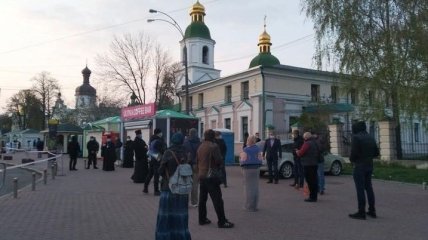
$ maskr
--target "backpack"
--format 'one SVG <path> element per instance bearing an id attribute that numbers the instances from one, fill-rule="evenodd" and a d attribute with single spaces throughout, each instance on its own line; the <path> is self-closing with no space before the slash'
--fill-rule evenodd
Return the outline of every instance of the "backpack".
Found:
<path id="1" fill-rule="evenodd" d="M 179 194 L 183 195 L 188 194 L 191 192 L 193 183 L 192 173 L 192 167 L 187 163 L 180 163 L 177 158 L 174 152 L 170 151 L 175 159 L 177 163 L 177 167 L 174 173 L 170 178 L 168 175 L 169 179 L 169 184 L 168 184 L 170 189 L 173 194 Z"/>
<path id="2" fill-rule="evenodd" d="M 157 160 L 155 161 L 160 161 L 161 159 L 161 154 L 157 151 L 155 147 L 157 143 L 159 140 L 160 139 L 156 139 L 152 141 L 149 145 L 149 150 L 147 154 L 153 159 Z"/>

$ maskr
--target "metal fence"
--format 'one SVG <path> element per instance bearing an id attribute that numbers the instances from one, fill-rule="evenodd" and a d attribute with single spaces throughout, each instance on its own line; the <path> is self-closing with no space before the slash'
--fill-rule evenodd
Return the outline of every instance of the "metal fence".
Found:
<path id="1" fill-rule="evenodd" d="M 428 160 L 428 129 L 423 127 L 419 127 L 419 124 L 402 124 L 400 131 L 401 141 L 397 143 L 397 150 L 399 145 L 400 147 L 401 145 L 402 155 L 397 157 L 401 160 Z M 351 149 L 352 133 L 351 131 L 343 131 L 342 143 L 343 149 L 342 155 L 345 157 L 349 157 Z M 372 126 L 368 130 L 369 134 L 373 136 L 377 143 L 380 147 L 380 137 L 379 128 L 377 124 Z"/>
<path id="2" fill-rule="evenodd" d="M 410 124 L 401 124 L 401 143 L 402 154 L 401 159 L 406 160 L 428 160 L 428 129 L 422 126 L 418 123 L 414 123 Z"/>

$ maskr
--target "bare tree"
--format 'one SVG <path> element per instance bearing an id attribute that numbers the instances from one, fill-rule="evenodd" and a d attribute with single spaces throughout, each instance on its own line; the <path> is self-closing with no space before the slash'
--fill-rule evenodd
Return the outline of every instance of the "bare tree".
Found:
<path id="1" fill-rule="evenodd" d="M 118 95 L 114 95 L 110 94 L 110 90 L 109 92 L 106 86 L 103 88 L 104 91 L 99 92 L 98 99 L 98 106 L 94 106 L 96 107 L 90 109 L 91 113 L 94 117 L 95 121 L 103 119 L 108 117 L 121 115 L 120 114 L 122 106 L 123 108 L 126 104 L 126 100 L 127 100 L 125 96 Z"/>
<path id="2" fill-rule="evenodd" d="M 161 93 L 163 82 L 165 82 L 165 77 L 169 74 L 168 71 L 171 66 L 170 62 L 170 58 L 167 51 L 164 51 L 160 45 L 158 44 L 157 43 L 154 49 L 153 65 L 154 69 L 155 87 L 155 103 L 160 103 L 159 99 L 160 100 L 162 92 Z"/>
<path id="3" fill-rule="evenodd" d="M 112 83 L 116 83 L 116 87 L 123 87 L 129 92 L 135 92 L 139 102 L 143 104 L 146 102 L 146 91 L 147 89 L 146 82 L 150 69 L 153 45 L 152 40 L 147 36 L 141 33 L 136 36 L 130 34 L 126 34 L 121 37 L 115 36 L 111 44 L 108 52 L 102 55 L 97 55 L 97 62 L 99 63 L 100 71 L 100 75 L 106 80 Z"/>
<path id="4" fill-rule="evenodd" d="M 36 93 L 36 95 L 39 99 L 42 105 L 43 116 L 43 120 L 41 124 L 42 129 L 46 128 L 46 118 L 50 120 L 51 114 L 51 106 L 53 106 L 55 101 L 55 97 L 57 96 L 60 91 L 60 88 L 57 80 L 51 76 L 50 72 L 43 71 L 31 79 L 36 83 L 33 85 L 33 89 Z"/>
<path id="5" fill-rule="evenodd" d="M 177 80 L 176 75 L 175 73 L 181 68 L 181 64 L 179 63 L 175 63 L 177 64 L 168 65 L 164 71 L 164 73 L 162 77 L 158 91 L 158 102 L 157 100 L 158 109 L 163 109 L 170 108 L 172 107 L 174 103 L 174 99 L 176 95 L 176 88 Z"/>

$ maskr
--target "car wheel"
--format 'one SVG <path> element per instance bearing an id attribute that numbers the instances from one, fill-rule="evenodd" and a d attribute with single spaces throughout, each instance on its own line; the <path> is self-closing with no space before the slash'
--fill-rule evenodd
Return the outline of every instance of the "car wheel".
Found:
<path id="1" fill-rule="evenodd" d="M 264 176 L 265 172 L 264 171 L 260 171 L 259 173 L 260 177 Z"/>
<path id="2" fill-rule="evenodd" d="M 292 177 L 293 171 L 293 165 L 291 163 L 287 162 L 285 163 L 280 167 L 280 171 L 279 173 L 281 177 L 287 179 Z"/>
<path id="3" fill-rule="evenodd" d="M 335 176 L 339 176 L 341 174 L 342 170 L 342 165 L 339 160 L 334 160 L 332 164 L 331 165 L 330 171 L 331 175 Z"/>

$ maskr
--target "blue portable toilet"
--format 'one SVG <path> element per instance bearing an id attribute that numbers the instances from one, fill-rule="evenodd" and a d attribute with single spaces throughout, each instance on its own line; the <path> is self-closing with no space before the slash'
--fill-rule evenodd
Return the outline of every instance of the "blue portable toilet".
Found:
<path id="1" fill-rule="evenodd" d="M 223 139 L 225 142 L 227 148 L 226 155 L 225 164 L 228 165 L 233 165 L 235 164 L 234 155 L 234 132 L 228 129 L 221 128 L 217 128 L 212 130 L 221 132 L 221 135 Z"/>

